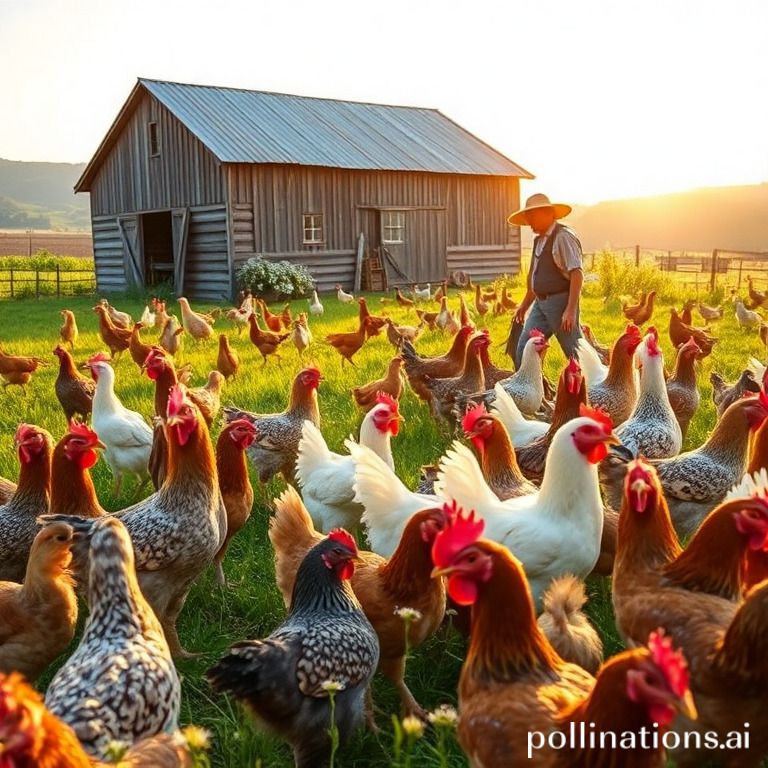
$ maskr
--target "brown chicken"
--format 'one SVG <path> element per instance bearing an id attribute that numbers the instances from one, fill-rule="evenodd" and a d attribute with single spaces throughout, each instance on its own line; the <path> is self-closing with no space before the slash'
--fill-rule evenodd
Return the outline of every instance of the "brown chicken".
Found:
<path id="1" fill-rule="evenodd" d="M 670 641 L 654 632 L 641 647 L 617 655 L 600 668 L 596 680 L 582 668 L 561 659 L 538 627 L 530 590 L 519 561 L 500 545 L 480 538 L 484 523 L 459 513 L 438 536 L 433 547 L 434 576 L 446 577 L 448 595 L 461 605 L 472 605 L 471 639 L 459 681 L 459 742 L 474 766 L 506 766 L 529 765 L 539 768 L 625 767 L 663 768 L 664 749 L 622 749 L 586 743 L 565 751 L 546 747 L 544 737 L 559 729 L 565 738 L 571 727 L 578 732 L 581 722 L 600 733 L 651 730 L 655 722 L 665 731 L 680 711 L 695 717 L 684 657 L 672 649 Z M 542 735 L 533 750 L 531 734 Z"/>
<path id="2" fill-rule="evenodd" d="M 124 351 L 129 348 L 131 335 L 132 331 L 126 328 L 121 328 L 115 325 L 110 318 L 106 308 L 100 304 L 93 308 L 99 318 L 99 331 L 101 339 L 110 350 L 113 359 L 116 363 Z"/>
<path id="3" fill-rule="evenodd" d="M 140 369 L 142 369 L 145 361 L 153 346 L 143 342 L 140 334 L 143 327 L 143 322 L 135 322 L 132 328 L 129 343 L 129 351 L 133 360 Z"/>
<path id="4" fill-rule="evenodd" d="M 293 324 L 293 319 L 290 307 L 290 304 L 286 303 L 281 313 L 280 318 L 284 329 L 290 329 Z"/>
<path id="5" fill-rule="evenodd" d="M 246 464 L 245 451 L 253 442 L 256 436 L 255 426 L 247 419 L 237 419 L 225 425 L 219 435 L 216 446 L 216 461 L 220 488 L 227 516 L 227 527 L 225 539 L 214 559 L 218 584 L 226 586 L 226 581 L 223 569 L 223 563 L 230 541 L 244 526 L 250 516 L 254 495 Z"/>
<path id="6" fill-rule="evenodd" d="M 397 286 L 394 290 L 397 303 L 401 306 L 410 308 L 414 306 L 414 301 L 404 296 Z"/>
<path id="7" fill-rule="evenodd" d="M 536 487 L 526 479 L 519 467 L 514 448 L 504 425 L 496 415 L 486 411 L 485 405 L 481 403 L 468 410 L 462 421 L 462 427 L 466 438 L 471 441 L 479 457 L 482 473 L 488 485 L 500 500 L 536 493 Z"/>
<path id="8" fill-rule="evenodd" d="M 367 306 L 367 303 L 364 297 L 359 297 L 357 300 L 359 308 L 358 313 L 359 323 L 362 324 L 368 319 L 368 335 L 369 337 L 378 335 L 387 322 L 387 318 L 371 314 Z"/>
<path id="9" fill-rule="evenodd" d="M 479 285 L 475 285 L 475 308 L 479 316 L 483 316 L 487 314 L 489 310 L 489 305 L 486 301 L 481 294 L 481 290 Z"/>
<path id="10" fill-rule="evenodd" d="M 91 413 L 93 397 L 96 385 L 95 381 L 85 377 L 77 371 L 71 354 L 60 344 L 52 352 L 59 360 L 59 370 L 55 384 L 55 392 L 63 410 L 68 424 L 76 414 L 85 421 Z"/>
<path id="11" fill-rule="evenodd" d="M 247 452 L 256 468 L 261 482 L 266 483 L 280 471 L 287 482 L 294 482 L 296 461 L 304 420 L 310 420 L 316 427 L 320 428 L 320 417 L 317 394 L 317 389 L 323 378 L 317 368 L 304 368 L 294 379 L 287 409 L 281 413 L 269 414 L 255 414 L 233 408 L 225 408 L 226 421 L 242 418 L 250 420 L 256 426 L 256 439 Z"/>
<path id="12" fill-rule="evenodd" d="M 641 326 L 650 321 L 653 313 L 656 295 L 656 291 L 650 291 L 646 296 L 642 297 L 642 301 L 636 305 L 632 306 L 623 305 L 622 310 L 625 317 L 636 325 Z"/>
<path id="13" fill-rule="evenodd" d="M 448 512 L 440 508 L 431 508 L 415 513 L 407 523 L 398 546 L 391 558 L 387 560 L 372 552 L 358 551 L 359 561 L 355 568 L 351 581 L 352 588 L 377 634 L 380 646 L 379 670 L 395 684 L 405 709 L 423 717 L 424 713 L 404 681 L 406 649 L 419 646 L 435 633 L 442 622 L 445 610 L 445 591 L 441 580 L 431 578 L 432 565 L 430 551 L 436 535 L 443 529 Z M 275 514 L 270 521 L 269 536 L 275 551 L 275 567 L 277 583 L 286 605 L 290 605 L 297 570 L 307 551 L 324 538 L 314 527 L 310 516 L 295 490 L 290 487 L 275 502 Z M 409 622 L 397 615 L 399 608 L 414 609 L 421 614 L 420 620 Z"/>
<path id="14" fill-rule="evenodd" d="M 729 750 L 726 762 L 718 760 L 722 754 L 690 747 L 673 752 L 676 766 L 700 766 L 714 759 L 722 766 L 758 766 L 768 747 L 768 716 L 763 703 L 768 692 L 768 663 L 763 652 L 768 602 L 768 582 L 763 582 L 740 603 L 744 552 L 753 543 L 760 549 L 768 540 L 768 503 L 761 488 L 754 497 L 732 498 L 710 514 L 685 551 L 679 552 L 670 517 L 651 467 L 634 461 L 627 475 L 613 583 L 617 625 L 626 639 L 638 643 L 649 626 L 662 626 L 680 644 L 691 664 L 691 687 L 696 699 L 699 715 L 697 724 L 685 719 L 678 724 L 685 730 L 714 731 L 724 741 L 727 732 L 742 729 L 745 722 L 757 730 L 747 748 Z"/>
<path id="15" fill-rule="evenodd" d="M 205 731 L 189 726 L 180 734 L 164 733 L 140 740 L 128 748 L 117 761 L 101 762 L 86 752 L 71 727 L 47 710 L 40 694 L 25 682 L 19 673 L 0 674 L 0 752 L 11 767 L 30 768 L 195 768 L 194 755 L 202 753 L 208 746 Z"/>
<path id="16" fill-rule="evenodd" d="M 669 401 L 677 419 L 684 441 L 686 436 L 688 427 L 700 404 L 700 395 L 697 384 L 695 365 L 697 358 L 701 351 L 694 339 L 690 338 L 678 351 L 672 375 L 667 379 L 666 386 Z"/>
<path id="17" fill-rule="evenodd" d="M 5 478 L 0 477 L 0 506 L 8 503 L 16 491 L 17 487 L 15 483 Z"/>
<path id="18" fill-rule="evenodd" d="M 236 351 L 231 348 L 227 334 L 220 334 L 219 339 L 219 347 L 217 359 L 217 370 L 227 379 L 236 376 L 240 363 L 239 356 Z"/>
<path id="19" fill-rule="evenodd" d="M 748 309 L 755 309 L 763 305 L 768 298 L 768 294 L 758 291 L 754 289 L 754 282 L 752 277 L 748 275 L 747 278 L 749 297 L 750 301 Z"/>
<path id="20" fill-rule="evenodd" d="M 25 396 L 27 392 L 26 385 L 31 381 L 32 375 L 30 372 L 12 371 L 5 374 L 1 374 L 3 381 L 3 389 L 5 390 L 9 386 L 15 385 L 21 387 Z"/>
<path id="21" fill-rule="evenodd" d="M 324 339 L 337 350 L 342 357 L 342 368 L 345 361 L 356 367 L 352 358 L 363 346 L 367 337 L 370 335 L 369 331 L 373 328 L 371 318 L 365 318 L 360 324 L 357 330 L 353 332 L 328 334 Z"/>
<path id="22" fill-rule="evenodd" d="M 451 346 L 447 353 L 441 356 L 432 358 L 424 358 L 418 355 L 412 345 L 406 342 L 403 346 L 401 352 L 407 377 L 412 390 L 421 399 L 427 402 L 431 402 L 431 394 L 425 382 L 427 376 L 434 378 L 446 378 L 455 376 L 463 370 L 469 341 L 474 332 L 473 328 L 464 326 L 457 334 Z"/>
<path id="23" fill-rule="evenodd" d="M 490 356 L 489 347 L 481 348 L 481 359 L 485 383 L 484 385 L 485 389 L 492 389 L 496 383 L 504 380 L 515 374 L 514 370 L 502 369 L 496 366 L 492 361 Z M 485 330 L 481 332 L 487 335 L 489 331 Z"/>
<path id="24" fill-rule="evenodd" d="M 282 329 L 281 317 L 271 312 L 264 301 L 260 298 L 256 298 L 255 302 L 259 308 L 262 318 L 267 329 L 273 333 L 277 333 L 279 334 Z"/>
<path id="25" fill-rule="evenodd" d="M 263 365 L 266 365 L 268 356 L 275 356 L 279 361 L 280 357 L 277 351 L 279 347 L 290 335 L 289 333 L 277 333 L 263 330 L 259 325 L 256 313 L 252 313 L 249 317 L 249 337 L 253 345 L 257 348 L 263 359 Z"/>
<path id="26" fill-rule="evenodd" d="M 732 403 L 751 393 L 759 393 L 760 385 L 756 380 L 752 371 L 745 369 L 737 381 L 730 386 L 721 375 L 714 371 L 710 374 L 710 381 L 712 385 L 712 396 L 718 417 L 722 415 Z"/>
<path id="27" fill-rule="evenodd" d="M 437 329 L 437 322 L 438 312 L 427 312 L 420 309 L 416 309 L 415 311 L 418 318 L 420 322 L 426 323 L 428 328 L 433 331 Z"/>
<path id="28" fill-rule="evenodd" d="M 74 313 L 70 310 L 62 309 L 59 314 L 63 317 L 63 322 L 59 332 L 62 342 L 69 345 L 73 351 L 78 337 L 79 333 Z"/>
<path id="29" fill-rule="evenodd" d="M 403 363 L 402 357 L 396 356 L 391 359 L 385 376 L 353 389 L 352 394 L 357 404 L 364 412 L 368 412 L 377 402 L 377 393 L 382 392 L 389 394 L 398 402 L 402 395 L 404 386 L 402 369 Z"/>
<path id="30" fill-rule="evenodd" d="M 185 330 L 179 323 L 175 315 L 169 317 L 164 323 L 162 327 L 159 339 L 159 343 L 162 348 L 171 355 L 176 355 L 180 349 L 181 343 L 181 337 Z"/>
<path id="31" fill-rule="evenodd" d="M 439 304 L 443 298 L 448 296 L 448 292 L 447 281 L 443 280 L 433 296 L 433 300 Z"/>
<path id="32" fill-rule="evenodd" d="M 109 303 L 107 299 L 103 298 L 99 302 L 100 306 L 104 307 L 112 323 L 119 328 L 124 329 L 130 329 L 132 322 L 131 316 L 127 313 L 118 310 Z"/>
<path id="33" fill-rule="evenodd" d="M 184 329 L 191 337 L 197 341 L 205 340 L 209 338 L 213 335 L 214 331 L 212 326 L 215 318 L 213 316 L 193 311 L 190 306 L 189 301 L 184 297 L 179 297 L 178 301 L 182 318 L 182 324 Z"/>
<path id="34" fill-rule="evenodd" d="M 45 367 L 49 364 L 44 360 L 36 357 L 7 355 L 4 351 L 0 350 L 0 375 L 6 380 L 6 384 L 26 384 L 33 373 L 35 373 L 39 367 Z"/>
<path id="35" fill-rule="evenodd" d="M 713 346 L 718 341 L 708 333 L 706 329 L 697 328 L 684 323 L 675 308 L 671 308 L 670 313 L 669 337 L 674 347 L 678 347 L 688 341 L 692 337 L 700 349 L 699 357 L 702 358 L 711 354 Z"/>
<path id="36" fill-rule="evenodd" d="M 503 308 L 506 310 L 512 311 L 516 310 L 518 306 L 517 302 L 510 298 L 507 293 L 507 287 L 503 286 L 500 300 Z"/>
<path id="37" fill-rule="evenodd" d="M 680 318 L 684 324 L 688 325 L 692 325 L 693 319 L 693 310 L 696 306 L 697 302 L 695 300 L 690 299 L 685 301 L 682 310 L 680 314 Z"/>
<path id="38" fill-rule="evenodd" d="M 37 517 L 48 512 L 51 490 L 51 466 L 53 442 L 49 432 L 32 425 L 20 424 L 13 436 L 20 463 L 18 487 L 7 503 L 0 507 L 0 581 L 19 582 L 23 580 L 32 543 L 38 530 Z"/>
<path id="39" fill-rule="evenodd" d="M 187 388 L 187 395 L 199 410 L 208 427 L 211 427 L 220 410 L 221 404 L 221 390 L 225 380 L 223 375 L 217 370 L 213 370 L 209 372 L 207 382 L 203 387 Z"/>
<path id="40" fill-rule="evenodd" d="M 460 308 L 459 319 L 461 326 L 473 326 L 470 312 L 468 307 L 463 293 L 459 293 Z"/>
<path id="41" fill-rule="evenodd" d="M 6 581 L 0 582 L 0 671 L 7 673 L 17 671 L 34 682 L 68 646 L 74 635 L 77 618 L 77 600 L 74 589 L 74 583 L 68 569 L 71 561 L 71 548 L 73 544 L 73 529 L 65 523 L 53 523 L 44 526 L 36 536 L 31 547 L 23 584 Z"/>
<path id="42" fill-rule="evenodd" d="M 431 410 L 434 417 L 451 420 L 455 417 L 454 408 L 459 398 L 483 391 L 485 383 L 481 358 L 481 350 L 490 346 L 490 338 L 484 334 L 478 334 L 470 342 L 467 348 L 465 364 L 460 374 L 456 376 L 443 378 L 436 378 L 428 374 L 424 378 L 424 383 L 430 394 L 430 400 Z"/>

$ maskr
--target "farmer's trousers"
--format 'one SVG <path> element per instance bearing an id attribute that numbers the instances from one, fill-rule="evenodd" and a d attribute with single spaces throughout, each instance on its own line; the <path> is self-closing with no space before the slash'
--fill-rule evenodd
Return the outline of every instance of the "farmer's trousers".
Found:
<path id="1" fill-rule="evenodd" d="M 569 293 L 565 293 L 551 295 L 544 299 L 535 299 L 528 313 L 517 347 L 515 359 L 516 369 L 520 367 L 523 351 L 531 331 L 536 328 L 541 331 L 548 340 L 554 334 L 567 358 L 576 355 L 578 339 L 582 337 L 579 314 L 577 310 L 574 326 L 570 332 L 564 332 L 561 327 L 562 317 L 568 303 Z"/>

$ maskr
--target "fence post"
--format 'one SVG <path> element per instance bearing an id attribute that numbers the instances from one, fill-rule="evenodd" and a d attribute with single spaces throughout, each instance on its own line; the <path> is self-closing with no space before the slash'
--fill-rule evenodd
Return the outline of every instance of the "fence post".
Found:
<path id="1" fill-rule="evenodd" d="M 57 297 L 60 297 L 61 293 L 60 292 L 60 267 L 58 264 L 56 267 L 56 287 Z"/>
<path id="2" fill-rule="evenodd" d="M 12 268 L 10 271 L 10 290 L 11 298 L 14 298 L 14 271 Z"/>
<path id="3" fill-rule="evenodd" d="M 712 254 L 711 268 L 710 285 L 710 290 L 714 292 L 716 285 L 717 264 L 718 256 L 718 249 L 713 249 Z"/>
<path id="4" fill-rule="evenodd" d="M 739 266 L 738 279 L 737 290 L 740 290 L 741 286 L 742 277 L 743 263 L 743 259 L 740 259 Z"/>
<path id="5" fill-rule="evenodd" d="M 35 282 L 36 298 L 38 298 L 39 300 L 40 294 L 40 274 L 39 270 L 35 270 Z"/>
<path id="6" fill-rule="evenodd" d="M 639 245 L 635 245 L 635 266 L 639 268 L 640 260 L 640 247 Z"/>

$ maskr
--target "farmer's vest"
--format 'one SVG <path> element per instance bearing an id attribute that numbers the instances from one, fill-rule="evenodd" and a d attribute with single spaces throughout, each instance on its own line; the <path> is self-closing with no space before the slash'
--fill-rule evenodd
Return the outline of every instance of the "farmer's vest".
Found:
<path id="1" fill-rule="evenodd" d="M 536 294 L 555 294 L 568 292 L 570 288 L 570 279 L 563 274 L 556 264 L 553 257 L 553 248 L 555 240 L 561 230 L 566 228 L 562 225 L 557 223 L 551 234 L 547 239 L 535 265 L 535 271 L 533 277 L 533 289 Z M 537 244 L 542 236 L 540 235 L 534 240 L 534 254 Z"/>

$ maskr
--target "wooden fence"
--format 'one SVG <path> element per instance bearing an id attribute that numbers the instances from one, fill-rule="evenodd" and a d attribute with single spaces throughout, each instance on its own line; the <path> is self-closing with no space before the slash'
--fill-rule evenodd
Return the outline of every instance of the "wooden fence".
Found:
<path id="1" fill-rule="evenodd" d="M 0 271 L 0 298 L 13 298 L 57 296 L 88 295 L 95 293 L 96 289 L 96 280 L 94 271 L 74 270 L 68 270 L 57 267 L 51 270 L 13 269 Z"/>

